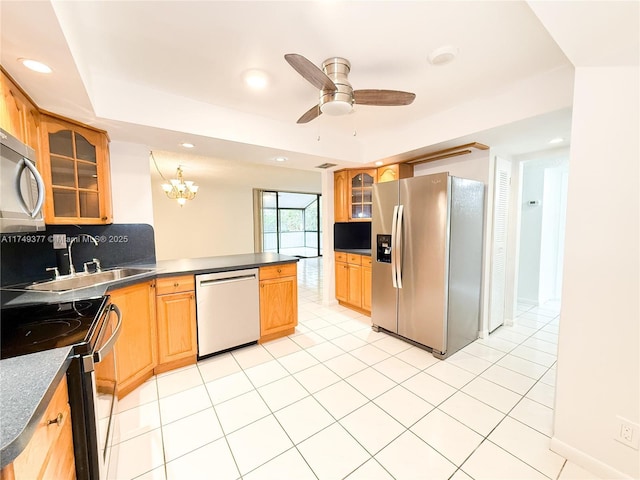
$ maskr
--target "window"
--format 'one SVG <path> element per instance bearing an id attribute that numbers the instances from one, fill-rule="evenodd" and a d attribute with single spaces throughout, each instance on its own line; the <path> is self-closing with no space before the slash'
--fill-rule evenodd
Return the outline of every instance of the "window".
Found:
<path id="1" fill-rule="evenodd" d="M 313 257 L 322 255 L 321 242 L 321 226 L 320 200 L 321 195 L 289 192 L 265 191 L 256 191 L 260 206 L 261 224 L 261 252 L 274 252 L 301 257 Z"/>

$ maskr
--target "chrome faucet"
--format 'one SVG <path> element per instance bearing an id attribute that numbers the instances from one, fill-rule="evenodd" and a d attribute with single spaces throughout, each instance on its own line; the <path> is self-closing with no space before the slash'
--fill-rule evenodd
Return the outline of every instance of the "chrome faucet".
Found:
<path id="1" fill-rule="evenodd" d="M 94 243 L 97 248 L 98 246 L 98 241 L 93 237 L 85 233 L 81 233 L 71 239 L 68 245 L 69 272 L 69 275 L 75 275 L 76 271 L 72 259 L 72 245 L 79 237 L 84 236 L 88 238 Z M 98 263 L 98 269 L 99 267 L 99 261 Z"/>

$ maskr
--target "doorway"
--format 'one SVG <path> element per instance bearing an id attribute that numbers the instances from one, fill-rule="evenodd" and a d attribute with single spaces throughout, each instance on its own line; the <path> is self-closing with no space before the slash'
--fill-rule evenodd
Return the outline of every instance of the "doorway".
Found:
<path id="1" fill-rule="evenodd" d="M 259 195 L 260 207 L 259 211 L 261 228 L 261 252 L 272 252 L 304 258 L 322 256 L 322 222 L 320 204 L 321 194 L 260 190 Z"/>
<path id="2" fill-rule="evenodd" d="M 517 299 L 519 305 L 541 306 L 551 302 L 559 305 L 561 296 L 564 243 L 564 234 L 566 219 L 566 204 L 568 184 L 568 152 L 566 158 L 555 158 L 522 162 L 520 167 L 522 183 L 520 209 L 519 264 L 517 284 Z"/>

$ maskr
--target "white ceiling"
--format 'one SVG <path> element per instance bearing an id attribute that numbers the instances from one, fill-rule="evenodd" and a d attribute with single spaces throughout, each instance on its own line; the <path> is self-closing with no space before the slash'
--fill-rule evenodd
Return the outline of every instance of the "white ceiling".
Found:
<path id="1" fill-rule="evenodd" d="M 41 108 L 105 128 L 112 140 L 145 144 L 152 150 L 180 151 L 179 142 L 192 141 L 198 156 L 272 164 L 274 156 L 287 156 L 284 166 L 307 169 L 327 161 L 344 165 L 362 164 L 379 159 L 371 148 L 382 137 L 389 139 L 384 157 L 415 149 L 416 141 L 402 143 L 403 133 L 415 128 L 426 118 L 436 117 L 460 105 L 482 101 L 538 76 L 573 66 L 525 1 L 243 1 L 4 1 L 0 2 L 1 28 L 1 64 Z M 354 113 L 341 117 L 323 116 L 303 126 L 295 123 L 300 115 L 317 103 L 317 91 L 283 60 L 286 53 L 300 53 L 319 66 L 328 57 L 343 56 L 353 64 L 349 78 L 355 89 L 381 88 L 416 92 L 414 104 L 401 107 L 356 106 Z M 474 132 L 467 137 L 518 154 L 549 148 L 547 141 L 554 136 L 570 137 L 570 97 L 561 109 L 503 127 Z M 431 66 L 426 58 L 433 49 L 450 44 L 460 49 L 456 60 L 447 66 Z M 254 67 L 265 71 L 271 83 L 263 92 L 250 91 L 242 82 L 243 72 Z M 20 57 L 34 58 L 50 65 L 55 72 L 47 76 L 28 71 L 15 60 Z M 417 145 L 432 150 L 467 139 L 455 138 Z M 595 28 L 583 19 L 580 28 Z M 629 38 L 623 34 L 615 41 L 628 42 Z M 631 23 L 631 30 L 637 37 L 637 24 Z M 637 54 L 636 46 L 626 56 Z M 628 10 L 617 14 L 628 18 Z M 603 4 L 611 2 L 569 2 Z"/>

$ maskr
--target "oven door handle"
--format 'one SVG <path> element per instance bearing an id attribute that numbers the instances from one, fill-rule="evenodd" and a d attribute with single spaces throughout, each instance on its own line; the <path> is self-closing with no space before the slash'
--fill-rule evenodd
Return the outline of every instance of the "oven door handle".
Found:
<path id="1" fill-rule="evenodd" d="M 116 304 L 110 304 L 108 308 L 108 313 L 114 311 L 118 318 L 118 322 L 113 333 L 107 342 L 97 351 L 93 355 L 93 359 L 94 363 L 99 363 L 107 355 L 111 352 L 119 335 L 122 324 L 122 316 L 120 311 Z"/>

